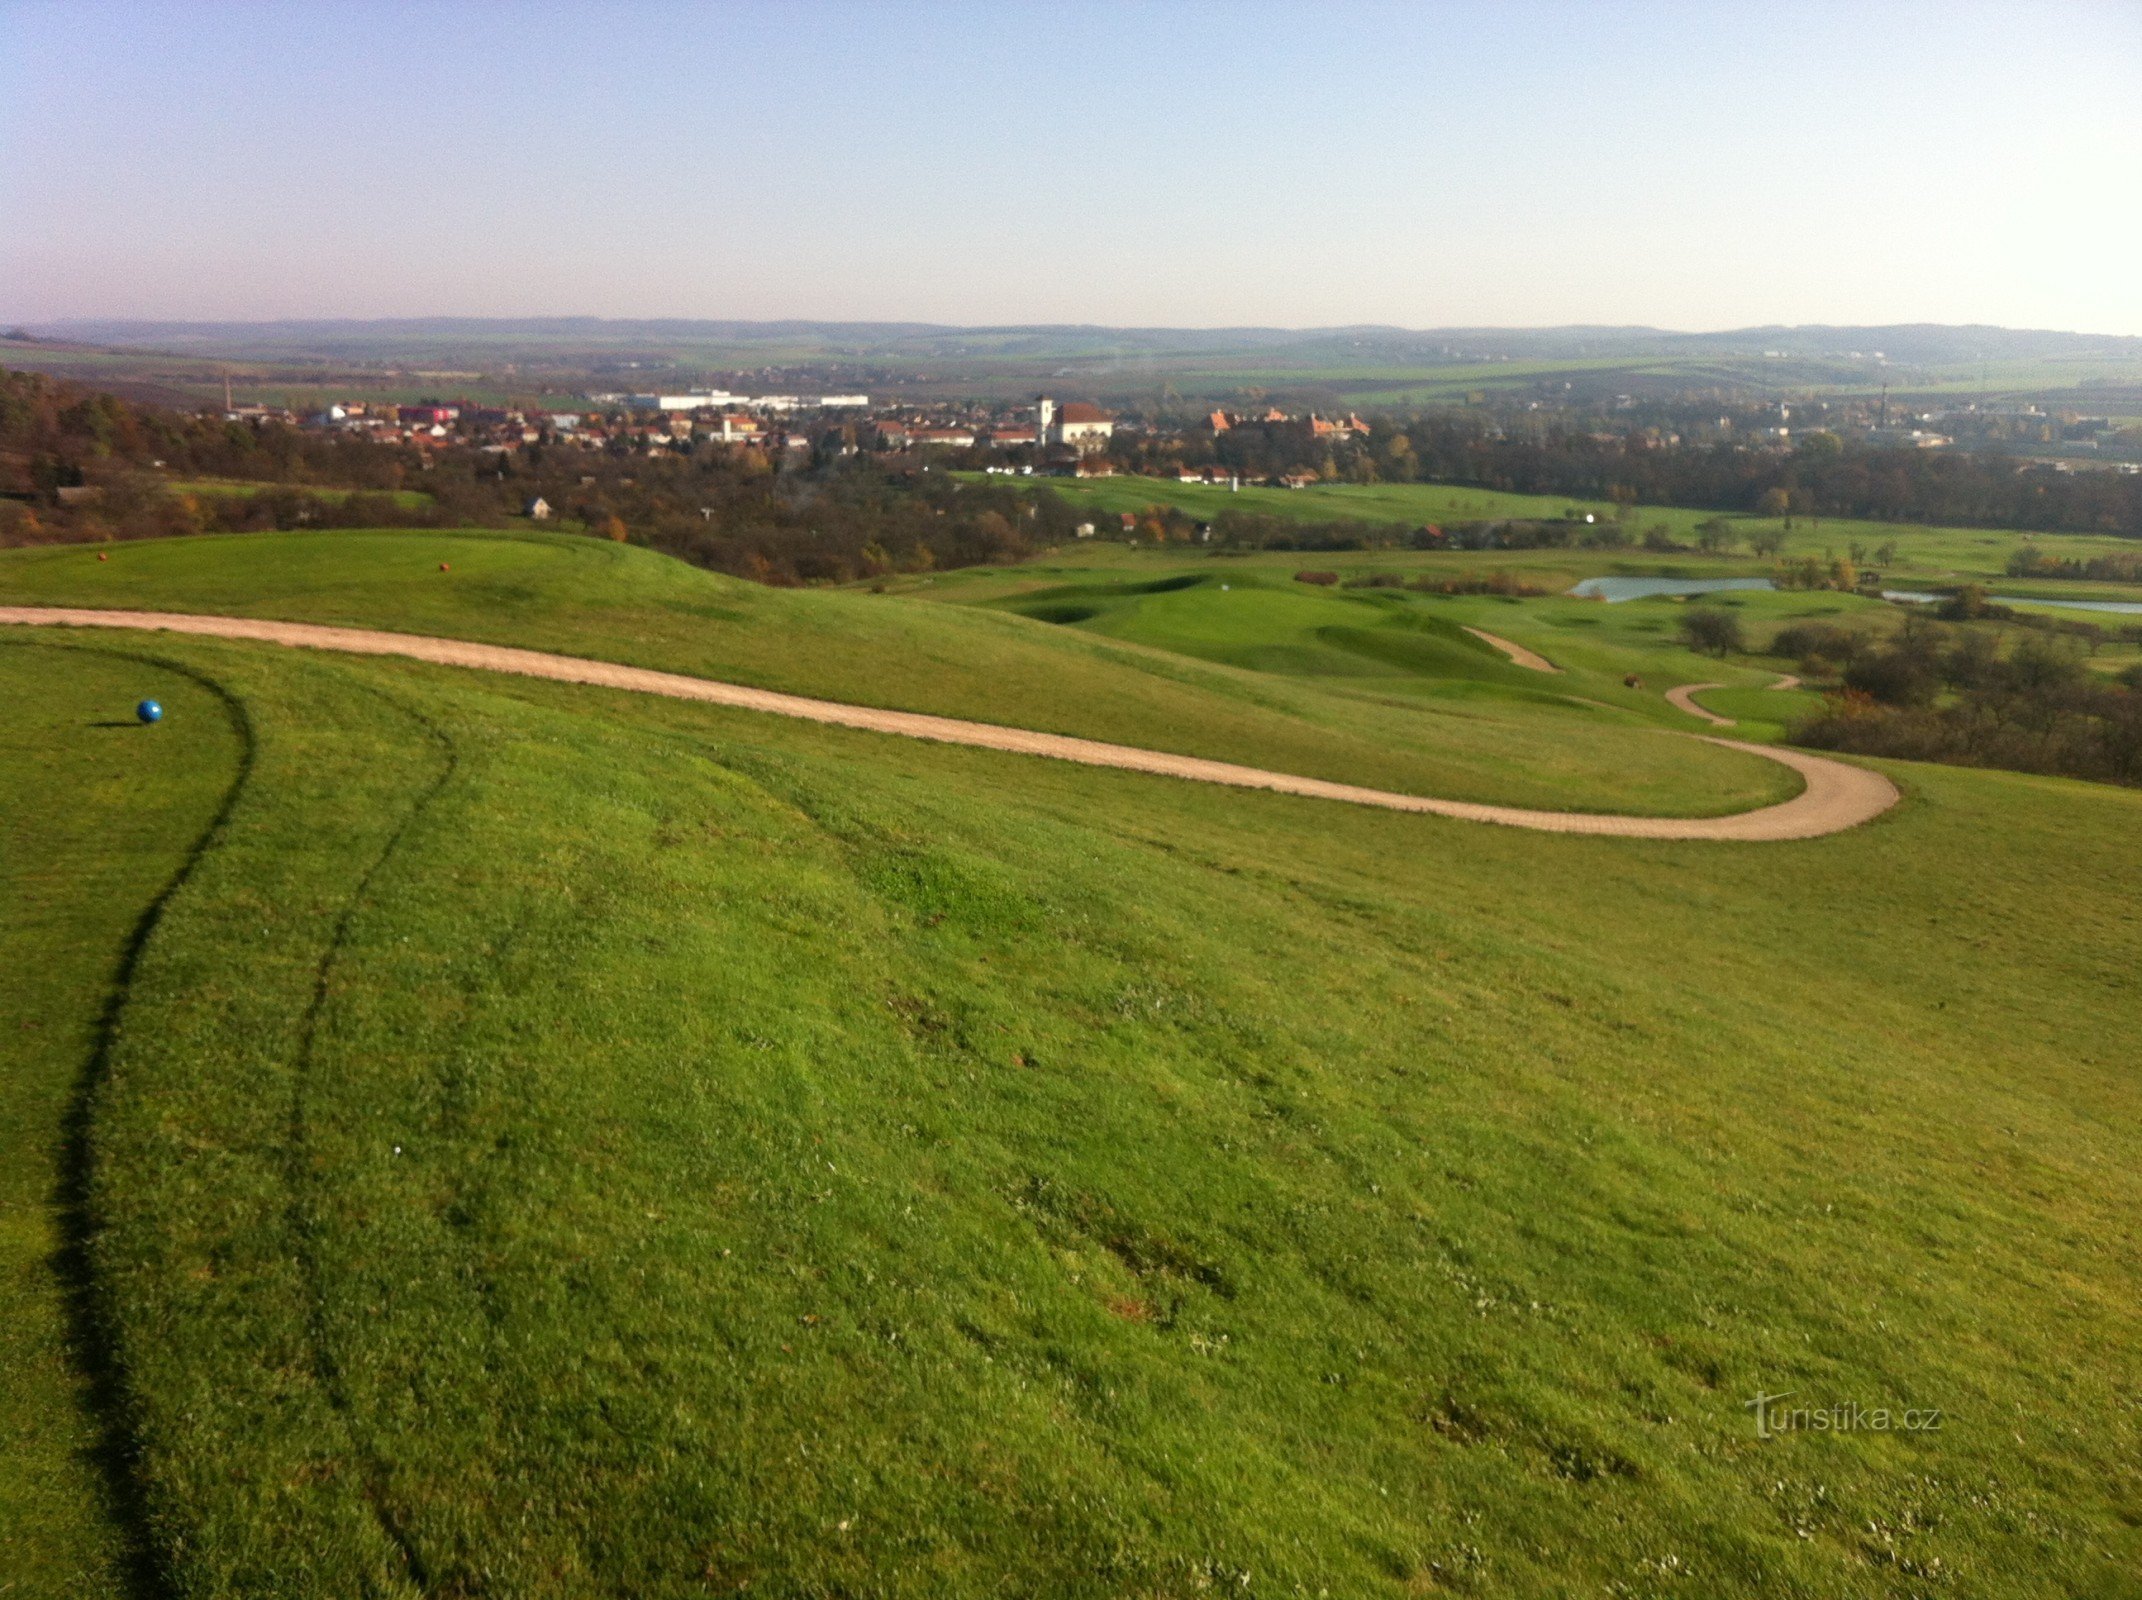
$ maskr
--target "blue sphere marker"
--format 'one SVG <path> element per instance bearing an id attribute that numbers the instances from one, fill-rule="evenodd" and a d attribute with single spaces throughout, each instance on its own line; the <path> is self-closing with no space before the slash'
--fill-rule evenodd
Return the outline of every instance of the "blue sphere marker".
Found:
<path id="1" fill-rule="evenodd" d="M 153 724 L 160 721 L 164 712 L 159 702 L 153 699 L 144 699 L 136 708 L 137 717 L 143 724 Z"/>

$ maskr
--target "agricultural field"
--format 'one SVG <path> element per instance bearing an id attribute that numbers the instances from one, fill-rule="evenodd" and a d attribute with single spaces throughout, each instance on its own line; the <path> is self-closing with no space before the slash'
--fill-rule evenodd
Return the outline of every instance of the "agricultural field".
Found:
<path id="1" fill-rule="evenodd" d="M 330 486 L 277 483 L 232 479 L 208 479 L 171 480 L 166 485 L 171 492 L 210 498 L 219 497 L 246 498 L 265 491 L 297 491 L 326 495 L 353 493 L 385 496 L 398 508 L 409 510 L 419 509 L 431 503 L 432 496 L 420 490 L 349 490 Z"/>
<path id="2" fill-rule="evenodd" d="M 24 1594 L 677 1594 L 2130 1596 L 2142 1563 L 2137 1398 L 2136 917 L 2128 863 L 2142 792 L 2010 774 L 1880 762 L 1905 798 L 1869 825 L 1795 844 L 1694 844 L 1537 833 L 1066 764 L 457 668 L 170 634 L 0 626 L 0 952 L 44 981 L 0 996 L 6 1123 L 0 1566 Z M 1436 793 L 1569 808 L 1703 815 L 1778 798 L 1773 765 L 1693 738 L 1662 688 L 1707 680 L 1759 740 L 1794 713 L 1770 662 L 1692 657 L 1674 642 L 1675 606 L 1310 588 L 1284 559 L 1094 549 L 870 591 L 770 591 L 571 535 L 416 532 L 255 535 L 0 553 L 0 605 L 139 607 L 341 623 L 504 643 Z M 1844 595 L 1734 595 L 1752 635 L 1825 606 L 1875 627 L 1894 610 Z M 1755 1395 L 1858 1422 L 1757 1431 Z M 1536 648 L 1562 671 L 1528 671 L 1464 628 Z"/>
<path id="3" fill-rule="evenodd" d="M 1767 572 L 1773 562 L 1747 553 L 1744 541 L 1759 532 L 1780 532 L 1785 558 L 1895 546 L 1898 560 L 1884 572 L 1899 578 L 1940 582 L 2001 580 L 2007 561 L 2018 548 L 2047 549 L 2072 557 L 2135 553 L 2135 541 L 2106 536 L 1919 526 L 1848 519 L 1797 517 L 1789 529 L 1776 518 L 1723 514 L 1740 553 L 1719 559 L 1690 554 L 1650 556 L 1636 549 L 1470 553 L 1464 557 L 1477 567 L 1487 558 L 1506 565 L 1531 562 L 1590 575 L 1614 572 L 1684 572 L 1688 575 Z M 1298 490 L 1246 486 L 1242 489 L 1128 477 L 1050 481 L 1049 488 L 1102 516 L 1175 506 L 1190 516 L 1208 519 L 1229 508 L 1309 522 L 1364 521 L 1404 526 L 1507 519 L 1558 520 L 1572 514 L 1610 520 L 1618 509 L 1608 502 L 1561 496 L 1522 495 L 1452 484 L 1315 485 Z M 1693 543 L 1697 525 L 1722 514 L 1695 509 L 1639 506 L 1625 524 L 1636 539 L 1653 526 L 1663 526 L 1677 542 Z M 2072 586 L 2040 585 L 2035 592 L 2067 594 Z"/>
<path id="4" fill-rule="evenodd" d="M 1604 399 L 1622 390 L 1654 395 L 1726 390 L 1767 396 L 1872 396 L 1886 386 L 1895 396 L 1963 402 L 2026 398 L 2095 412 L 2131 404 L 2142 370 L 2128 343 L 2049 339 L 2033 351 L 1990 355 L 1969 335 L 1921 347 L 1913 358 L 1886 361 L 1804 340 L 1781 360 L 1761 353 L 1771 333 L 1698 342 L 1638 330 L 1488 335 L 1479 330 L 1427 334 L 1393 330 L 1209 331 L 1106 328 L 926 328 L 650 323 L 536 320 L 421 323 L 81 324 L 46 328 L 62 342 L 0 340 L 0 354 L 10 365 L 158 387 L 204 400 L 220 399 L 226 375 L 246 400 L 301 406 L 357 396 L 413 400 L 445 391 L 485 404 L 562 403 L 583 389 L 616 389 L 624 372 L 666 372 L 710 380 L 746 372 L 780 369 L 800 387 L 894 388 L 908 400 L 1030 397 L 1037 385 L 1070 386 L 1108 404 L 1158 408 L 1287 397 L 1302 403 L 1378 409 L 1531 399 Z M 1865 328 L 1845 342 L 1881 341 L 1883 331 Z"/>

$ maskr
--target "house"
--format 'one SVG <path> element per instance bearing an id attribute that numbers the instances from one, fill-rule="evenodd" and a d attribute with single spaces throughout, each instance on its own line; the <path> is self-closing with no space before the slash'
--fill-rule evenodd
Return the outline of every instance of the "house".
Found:
<path id="1" fill-rule="evenodd" d="M 1202 484 L 1228 487 L 1232 491 L 1240 491 L 1240 477 L 1226 466 L 1210 465 L 1201 467 L 1185 466 L 1178 469 L 1178 481 L 1188 484 Z"/>
<path id="2" fill-rule="evenodd" d="M 726 413 L 705 425 L 703 436 L 722 443 L 749 444 L 763 442 L 766 432 L 752 417 L 731 413 Z"/>
<path id="3" fill-rule="evenodd" d="M 996 426 L 989 431 L 987 442 L 993 447 L 1001 449 L 1038 446 L 1041 442 L 1039 431 L 1034 427 Z"/>
<path id="4" fill-rule="evenodd" d="M 428 403 L 424 404 L 399 406 L 397 412 L 397 421 L 404 426 L 432 426 L 454 422 L 459 416 L 459 407 Z"/>
<path id="5" fill-rule="evenodd" d="M 1341 439 L 1367 435 L 1369 431 L 1368 425 L 1352 414 L 1342 421 L 1321 418 L 1312 413 L 1308 419 L 1308 427 L 1312 438 L 1325 439 Z"/>
<path id="6" fill-rule="evenodd" d="M 1336 443 L 1367 436 L 1370 431 L 1369 425 L 1352 412 L 1344 419 L 1325 418 L 1312 413 L 1304 417 L 1292 415 L 1276 407 L 1268 406 L 1261 415 L 1230 413 L 1224 410 L 1214 410 L 1206 420 L 1206 425 L 1215 435 L 1246 426 L 1262 427 L 1268 429 L 1282 428 L 1305 433 L 1312 439 Z"/>
<path id="7" fill-rule="evenodd" d="M 524 508 L 524 514 L 532 520 L 548 520 L 552 514 L 552 509 L 546 500 L 539 496 L 528 501 Z"/>
<path id="8" fill-rule="evenodd" d="M 972 428 L 957 427 L 919 426 L 908 430 L 907 439 L 912 445 L 948 448 L 971 448 L 975 443 L 976 436 Z"/>

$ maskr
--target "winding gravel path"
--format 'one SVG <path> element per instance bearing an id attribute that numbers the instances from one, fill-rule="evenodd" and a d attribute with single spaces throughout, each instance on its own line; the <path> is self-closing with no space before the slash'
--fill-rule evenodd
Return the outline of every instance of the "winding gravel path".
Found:
<path id="1" fill-rule="evenodd" d="M 1693 696 L 1699 692 L 1729 686 L 1717 683 L 1697 683 L 1674 687 L 1665 691 L 1665 698 L 1677 708 L 1722 728 L 1736 726 L 1734 720 L 1712 712 L 1693 700 Z M 1771 691 L 1787 691 L 1799 688 L 1802 681 L 1797 675 L 1783 674 L 1765 688 Z"/>
<path id="2" fill-rule="evenodd" d="M 1559 673 L 1561 669 L 1538 652 L 1478 628 L 1462 625 L 1463 631 L 1481 640 L 1502 653 L 1518 666 L 1545 673 Z"/>
<path id="3" fill-rule="evenodd" d="M 1897 803 L 1897 789 L 1879 773 L 1799 751 L 1705 737 L 1709 742 L 1788 766 L 1804 778 L 1803 792 L 1779 804 L 1726 817 L 1674 818 L 1543 811 L 1406 795 L 1175 754 L 923 714 L 850 705 L 671 673 L 515 648 L 391 632 L 246 618 L 139 611 L 0 606 L 0 623 L 156 630 L 415 660 L 691 700 L 905 737 L 1040 756 L 1091 765 L 1551 832 L 1665 840 L 1776 841 L 1818 837 L 1864 823 Z"/>
<path id="4" fill-rule="evenodd" d="M 1717 727 L 1730 727 L 1735 725 L 1734 720 L 1708 710 L 1694 700 L 1692 695 L 1701 691 L 1726 687 L 1718 683 L 1699 683 L 1678 686 L 1665 690 L 1665 697 L 1670 704 Z"/>

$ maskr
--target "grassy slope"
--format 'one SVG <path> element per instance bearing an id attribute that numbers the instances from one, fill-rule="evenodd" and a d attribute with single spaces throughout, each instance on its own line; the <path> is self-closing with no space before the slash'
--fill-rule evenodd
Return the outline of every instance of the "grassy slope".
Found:
<path id="1" fill-rule="evenodd" d="M 1660 739 L 1640 720 L 1563 702 L 1537 703 L 1546 683 L 1469 644 L 1472 680 L 1492 694 L 1392 705 L 1368 683 L 1357 692 L 1204 662 L 982 610 L 914 606 L 888 596 L 774 591 L 706 573 L 647 552 L 571 535 L 337 532 L 163 541 L 111 547 L 107 562 L 86 548 L 24 550 L 0 555 L 0 602 L 142 606 L 367 624 L 562 650 L 846 700 L 1007 722 L 1441 796 L 1599 810 L 1727 812 L 1780 797 L 1790 780 L 1768 764 L 1689 741 Z"/>
<path id="2" fill-rule="evenodd" d="M 1679 618 L 1691 602 L 1724 607 L 1740 615 L 1750 646 L 1759 648 L 1789 622 L 1816 620 L 1883 635 L 1902 625 L 1904 609 L 1878 600 L 1830 591 L 1734 591 L 1692 601 L 1678 596 L 1609 604 L 1569 599 L 1561 593 L 1578 574 L 1539 563 L 1567 560 L 1564 553 L 1517 553 L 1509 566 L 1547 595 L 1526 599 L 1318 589 L 1293 579 L 1307 562 L 1350 578 L 1379 573 L 1405 577 L 1481 569 L 1476 558 L 1365 552 L 1223 556 L 1181 549 L 1088 544 L 1057 551 L 1015 568 L 978 568 L 898 581 L 899 593 L 942 601 L 1023 612 L 1185 653 L 1322 679 L 1363 675 L 1362 661 L 1343 662 L 1309 621 L 1334 600 L 1426 627 L 1475 626 L 1531 646 L 1571 670 L 1558 689 L 1647 714 L 1660 715 L 1662 689 L 1681 682 L 1720 681 L 1751 693 L 1728 713 L 1749 720 L 1742 732 L 1768 738 L 1815 703 L 1811 696 L 1770 695 L 1762 691 L 1789 662 L 1720 661 L 1692 654 L 1677 644 Z M 1393 674 L 1377 689 L 1445 694 L 1468 692 L 1467 674 L 1453 658 L 1412 662 L 1411 682 Z M 2142 661 L 2137 645 L 2113 640 L 2090 652 L 2091 666 L 2111 674 Z M 1280 613 L 1260 614 L 1253 629 L 1227 619 L 1232 609 L 1250 621 L 1245 600 L 1219 600 L 1222 585 L 1267 607 L 1275 590 L 1293 597 Z M 1624 693 L 1621 679 L 1632 669 L 1647 680 L 1643 693 Z M 2116 626 L 2126 619 L 2107 614 L 2093 620 Z"/>
<path id="3" fill-rule="evenodd" d="M 244 701 L 258 755 L 227 835 L 172 904 L 137 976 L 98 1129 L 103 1279 L 122 1308 L 159 1528 L 192 1592 L 346 1592 L 753 1593 L 1470 1593 L 2119 1594 L 2135 1564 L 2136 1085 L 2124 1062 L 2142 934 L 2121 884 L 2137 795 L 1990 773 L 1912 769 L 1905 812 L 1810 846 L 1702 848 L 1540 837 L 1056 766 L 547 685 L 186 640 L 158 640 Z M 1946 1411 L 1940 1433 L 1754 1439 L 1741 1402 L 1754 1391 Z M 76 676 L 65 660 L 21 674 L 35 696 Z"/>
<path id="4" fill-rule="evenodd" d="M 1817 704 L 1810 694 L 1772 692 L 1777 666 L 1696 656 L 1677 641 L 1686 602 L 1674 597 L 1610 605 L 1557 597 L 1525 599 L 1318 588 L 1291 579 L 1288 563 L 1268 559 L 1217 562 L 1158 551 L 1080 551 L 1014 568 L 956 572 L 906 592 L 944 602 L 1010 610 L 1200 658 L 1391 697 L 1418 697 L 1430 703 L 1480 699 L 1525 689 L 1565 694 L 1687 729 L 1697 725 L 1664 705 L 1663 690 L 1685 682 L 1729 684 L 1740 736 L 1776 738 L 1786 722 Z M 1706 601 L 1738 613 L 1752 645 L 1789 622 L 1814 619 L 1885 629 L 1896 623 L 1895 608 L 1854 596 L 1831 593 L 1735 592 Z M 1484 646 L 1458 631 L 1469 626 L 1530 646 L 1565 670 L 1553 679 L 1512 667 L 1480 672 Z M 2106 655 L 2107 665 L 2127 659 L 2117 648 Z M 1640 688 L 1624 683 L 1631 672 L 1643 679 Z"/>
<path id="5" fill-rule="evenodd" d="M 59 1286 L 80 1283 L 79 1264 L 66 1258 L 69 1213 L 83 1173 L 66 1136 L 104 1037 L 107 1003 L 123 973 L 138 921 L 185 861 L 238 769 L 240 744 L 208 687 L 117 641 L 96 649 L 14 638 L 0 645 L 0 886 L 0 1052 L 0 1593 L 91 1596 L 111 1593 L 123 1556 L 96 1468 L 103 1437 L 81 1372 L 90 1364 Z M 146 694 L 159 698 L 188 730 L 182 742 L 137 725 L 127 713 Z"/>

